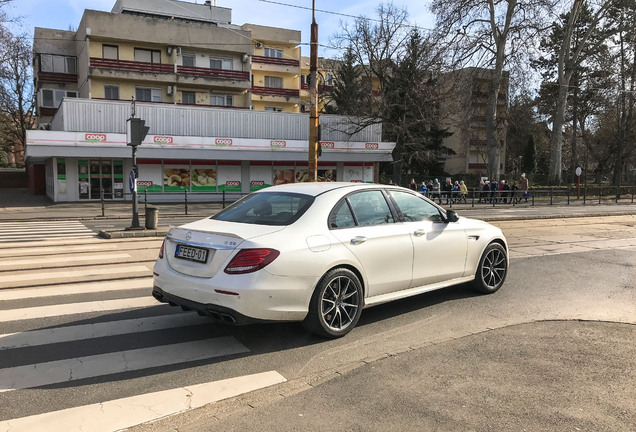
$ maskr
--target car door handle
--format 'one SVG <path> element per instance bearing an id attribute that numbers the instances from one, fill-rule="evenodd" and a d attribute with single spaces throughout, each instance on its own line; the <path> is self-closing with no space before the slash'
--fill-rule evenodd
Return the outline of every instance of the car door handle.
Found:
<path id="1" fill-rule="evenodd" d="M 355 244 L 361 244 L 367 241 L 367 238 L 363 236 L 358 236 L 351 239 L 351 244 L 357 245 Z"/>
<path id="2" fill-rule="evenodd" d="M 418 237 L 422 236 L 426 234 L 426 231 L 421 229 L 416 229 L 414 233 L 415 236 Z"/>

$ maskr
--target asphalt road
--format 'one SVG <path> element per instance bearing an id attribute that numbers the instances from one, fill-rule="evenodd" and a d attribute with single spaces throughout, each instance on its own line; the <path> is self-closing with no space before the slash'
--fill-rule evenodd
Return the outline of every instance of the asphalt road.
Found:
<path id="1" fill-rule="evenodd" d="M 209 382 L 271 371 L 280 374 L 287 381 L 135 428 L 131 431 L 277 430 L 556 430 L 633 431 L 636 427 L 636 373 L 635 356 L 636 292 L 634 265 L 636 254 L 636 217 L 616 217 L 497 222 L 508 236 L 511 249 L 510 273 L 503 289 L 491 296 L 475 295 L 462 285 L 365 310 L 357 328 L 345 338 L 329 342 L 309 335 L 294 323 L 233 328 L 219 326 L 203 320 L 167 329 L 130 333 L 1 350 L 0 373 L 24 364 L 41 365 L 135 350 L 169 347 L 166 364 L 85 377 L 71 375 L 57 382 L 33 387 L 10 384 L 11 390 L 0 393 L 0 421 Z M 95 301 L 102 307 L 110 301 L 145 301 L 148 288 L 126 286 L 146 278 L 161 239 L 100 240 L 84 237 L 50 244 L 43 242 L 15 243 L 1 251 L 0 293 L 27 293 L 43 289 L 57 292 L 0 301 L 0 317 L 19 312 L 27 314 L 49 305 L 54 312 L 35 318 L 2 320 L 0 334 L 38 330 L 68 328 L 158 317 L 182 317 L 180 309 L 153 305 L 133 309 L 79 313 L 72 308 Z M 229 355 L 177 362 L 180 343 L 203 341 L 206 346 L 219 337 L 246 348 Z M 112 282 L 114 287 L 84 293 L 85 286 Z M 38 367 L 25 375 L 31 379 L 38 376 Z M 76 294 L 62 292 L 74 286 L 80 290 Z M 57 308 L 67 305 L 71 310 L 63 315 Z"/>

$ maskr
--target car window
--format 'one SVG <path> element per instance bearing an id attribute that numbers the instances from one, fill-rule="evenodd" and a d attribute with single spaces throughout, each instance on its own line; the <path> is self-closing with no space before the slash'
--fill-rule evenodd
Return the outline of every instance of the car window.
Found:
<path id="1" fill-rule="evenodd" d="M 378 225 L 380 224 L 393 223 L 394 219 L 387 202 L 382 192 L 378 190 L 373 190 L 350 194 L 347 198 L 353 210 L 356 223 L 359 226 Z"/>
<path id="2" fill-rule="evenodd" d="M 407 192 L 403 192 L 391 189 L 390 194 L 396 203 L 406 222 L 422 221 L 423 220 L 440 221 L 442 220 L 439 209 L 424 199 L 420 197 Z"/>
<path id="3" fill-rule="evenodd" d="M 330 215 L 329 220 L 329 228 L 342 228 L 351 227 L 355 226 L 355 220 L 347 201 L 343 200 L 336 206 Z"/>
<path id="4" fill-rule="evenodd" d="M 299 218 L 309 207 L 314 200 L 313 196 L 291 193 L 267 192 L 252 194 L 236 202 L 226 209 L 211 217 L 216 220 L 253 224 L 270 225 L 289 225 Z"/>

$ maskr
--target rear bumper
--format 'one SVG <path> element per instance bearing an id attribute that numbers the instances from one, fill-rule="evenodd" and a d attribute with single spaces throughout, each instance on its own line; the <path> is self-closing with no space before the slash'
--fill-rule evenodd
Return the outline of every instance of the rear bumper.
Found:
<path id="1" fill-rule="evenodd" d="M 160 288 L 154 285 L 152 294 L 154 298 L 160 302 L 169 304 L 172 306 L 181 306 L 183 309 L 196 311 L 201 315 L 207 316 L 220 323 L 231 325 L 243 325 L 261 322 L 267 322 L 267 320 L 261 320 L 245 316 L 236 311 L 229 308 L 212 304 L 207 304 L 201 303 L 187 299 L 165 292 Z"/>

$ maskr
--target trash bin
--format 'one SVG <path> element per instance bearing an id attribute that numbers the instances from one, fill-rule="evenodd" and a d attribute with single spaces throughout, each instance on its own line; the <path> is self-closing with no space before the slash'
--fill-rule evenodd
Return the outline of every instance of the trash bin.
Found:
<path id="1" fill-rule="evenodd" d="M 145 216 L 145 228 L 148 229 L 157 229 L 158 221 L 158 208 L 156 207 L 148 206 L 146 207 Z"/>

